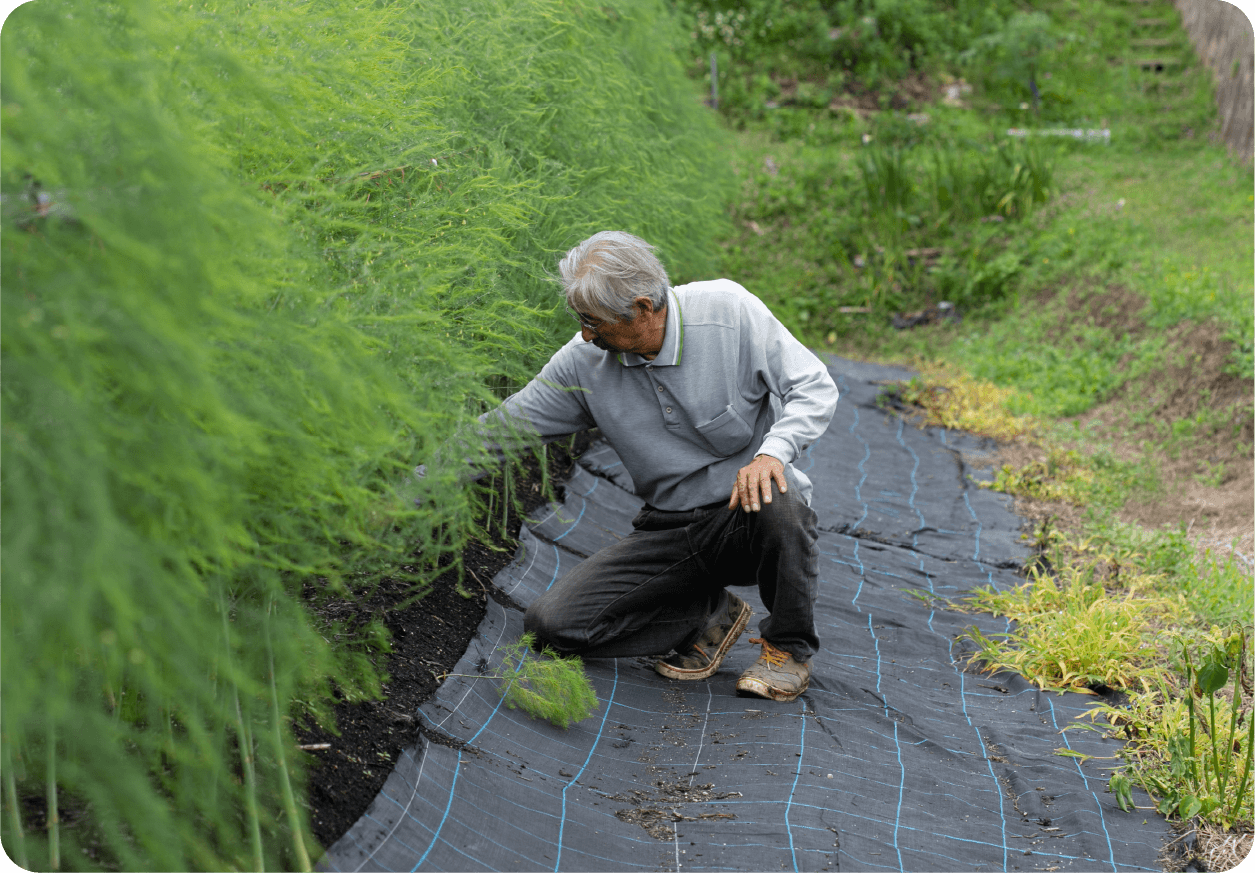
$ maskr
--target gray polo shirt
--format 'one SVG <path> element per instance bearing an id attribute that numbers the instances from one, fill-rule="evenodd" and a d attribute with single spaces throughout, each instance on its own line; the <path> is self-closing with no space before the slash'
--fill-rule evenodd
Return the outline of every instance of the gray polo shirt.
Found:
<path id="1" fill-rule="evenodd" d="M 759 454 L 774 456 L 788 467 L 824 432 L 835 410 L 839 393 L 824 364 L 789 333 L 761 301 L 733 281 L 723 279 L 689 284 L 669 290 L 664 342 L 653 362 L 634 353 L 605 353 L 576 334 L 524 388 L 480 420 L 506 415 L 529 424 L 546 442 L 596 425 L 618 453 L 633 481 L 637 495 L 659 510 L 685 510 L 729 499 L 737 471 Z M 808 478 L 795 469 L 787 470 L 808 503 L 813 489 Z"/>

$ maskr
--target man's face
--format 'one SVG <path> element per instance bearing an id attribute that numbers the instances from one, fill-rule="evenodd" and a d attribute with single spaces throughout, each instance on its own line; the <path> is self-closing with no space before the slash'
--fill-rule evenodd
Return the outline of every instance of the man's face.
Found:
<path id="1" fill-rule="evenodd" d="M 665 309 L 655 311 L 647 298 L 638 298 L 638 306 L 641 310 L 633 320 L 606 321 L 592 316 L 576 313 L 581 327 L 581 336 L 585 342 L 589 342 L 599 349 L 611 353 L 631 352 L 645 356 L 656 355 L 661 347 L 661 335 L 660 326 L 665 326 Z"/>
<path id="2" fill-rule="evenodd" d="M 581 336 L 585 342 L 590 342 L 596 347 L 604 351 L 617 352 L 631 351 L 634 338 L 632 328 L 636 323 L 621 320 L 612 322 L 577 313 L 581 328 Z"/>

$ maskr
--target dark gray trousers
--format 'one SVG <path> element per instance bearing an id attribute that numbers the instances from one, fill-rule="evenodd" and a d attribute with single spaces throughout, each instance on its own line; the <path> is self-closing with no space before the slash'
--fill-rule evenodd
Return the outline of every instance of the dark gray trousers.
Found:
<path id="1" fill-rule="evenodd" d="M 728 586 L 758 585 L 760 597 L 770 614 L 758 622 L 761 637 L 806 662 L 819 647 L 813 613 L 818 584 L 817 516 L 796 495 L 795 486 L 782 495 L 773 485 L 773 501 L 756 513 L 726 509 L 726 503 L 680 512 L 643 508 L 633 520 L 634 532 L 598 552 L 566 574 L 532 604 L 525 614 L 525 629 L 557 652 L 595 658 L 661 655 L 697 640 L 717 611 L 726 606 Z"/>

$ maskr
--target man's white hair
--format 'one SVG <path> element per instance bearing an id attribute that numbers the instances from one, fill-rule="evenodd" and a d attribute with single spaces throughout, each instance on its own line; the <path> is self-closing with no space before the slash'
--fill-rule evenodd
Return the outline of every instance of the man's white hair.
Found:
<path id="1" fill-rule="evenodd" d="M 558 265 L 567 307 L 577 313 L 608 321 L 633 320 L 638 310 L 632 305 L 636 297 L 649 298 L 656 309 L 665 308 L 669 282 L 665 269 L 654 254 L 654 247 L 634 235 L 620 231 L 603 231 L 592 236 L 567 252 Z"/>

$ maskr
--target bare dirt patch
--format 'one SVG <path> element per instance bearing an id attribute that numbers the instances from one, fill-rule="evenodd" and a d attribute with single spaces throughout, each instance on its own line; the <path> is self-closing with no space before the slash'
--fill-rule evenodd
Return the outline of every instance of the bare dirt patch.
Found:
<path id="1" fill-rule="evenodd" d="M 1052 289 L 1038 293 L 1032 305 L 1043 308 L 1054 307 L 1060 314 L 1054 329 L 1043 338 L 1049 343 L 1057 344 L 1065 338 L 1070 330 L 1081 324 L 1098 328 L 1115 338 L 1127 336 L 1137 339 L 1145 335 L 1149 329 L 1143 316 L 1147 303 L 1144 297 L 1132 290 L 1120 285 L 1099 285 L 1086 281 L 1082 281 L 1064 290 Z"/>
<path id="2" fill-rule="evenodd" d="M 614 815 L 622 821 L 637 824 L 656 840 L 669 841 L 675 838 L 674 822 L 722 819 L 735 819 L 736 815 L 721 805 L 716 809 L 708 805 L 733 798 L 742 798 L 741 792 L 716 792 L 713 783 L 692 784 L 692 776 L 686 781 L 682 778 L 655 780 L 656 792 L 634 790 L 609 797 L 614 801 L 632 804 L 627 808 L 617 810 Z"/>
<path id="3" fill-rule="evenodd" d="M 1151 528 L 1184 527 L 1200 553 L 1209 550 L 1216 557 L 1234 554 L 1251 570 L 1255 556 L 1255 382 L 1227 371 L 1233 350 L 1220 324 L 1180 324 L 1162 334 L 1164 349 L 1154 364 L 1143 368 L 1111 398 L 1072 420 L 1085 432 L 1123 461 L 1149 461 L 1159 480 L 1120 510 L 1119 519 Z M 1098 327 L 1115 338 L 1127 335 L 1140 339 L 1152 330 L 1145 321 L 1145 299 L 1129 288 L 1080 283 L 1072 288 L 1041 294 L 1036 305 L 1059 308 L 1058 336 L 1046 340 L 1057 343 L 1070 327 L 1082 324 Z M 1048 520 L 1058 529 L 1078 530 L 1085 508 L 1019 497 L 1016 509 L 1035 527 Z M 1018 469 L 1046 459 L 1047 450 L 1030 439 L 1003 445 L 995 463 Z"/>
<path id="4" fill-rule="evenodd" d="M 1157 366 L 1131 380 L 1114 398 L 1076 418 L 1081 427 L 1116 436 L 1112 443 L 1117 455 L 1149 457 L 1158 471 L 1163 489 L 1125 506 L 1120 518 L 1152 527 L 1185 525 L 1199 549 L 1236 550 L 1246 559 L 1248 568 L 1255 553 L 1255 406 L 1252 381 L 1225 371 L 1232 349 L 1218 324 L 1180 325 L 1167 332 L 1165 352 Z"/>

